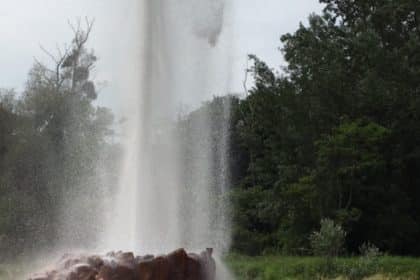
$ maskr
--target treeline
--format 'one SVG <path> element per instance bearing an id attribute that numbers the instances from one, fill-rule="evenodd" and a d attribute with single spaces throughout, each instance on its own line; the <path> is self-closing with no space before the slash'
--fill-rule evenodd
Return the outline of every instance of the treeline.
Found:
<path id="1" fill-rule="evenodd" d="M 48 251 L 59 243 L 73 242 L 80 246 L 87 235 L 94 234 L 97 222 L 91 224 L 95 211 L 100 211 L 98 203 L 100 192 L 91 194 L 92 186 L 109 187 L 115 182 L 118 147 L 111 148 L 111 141 L 113 117 L 111 112 L 105 108 L 94 106 L 93 102 L 97 96 L 97 91 L 90 75 L 97 59 L 93 52 L 84 47 L 92 26 L 89 22 L 84 30 L 79 26 L 74 29 L 74 38 L 69 48 L 60 52 L 56 56 L 48 53 L 53 59 L 51 67 L 36 61 L 30 72 L 24 92 L 18 94 L 11 90 L 1 90 L 0 96 L 0 257 L 29 255 L 34 252 Z M 78 212 L 71 212 L 75 207 L 65 207 L 76 201 L 79 203 Z M 72 228 L 65 228 L 63 220 L 70 221 Z M 83 229 L 75 227 L 83 224 Z"/>
<path id="2" fill-rule="evenodd" d="M 232 105 L 230 151 L 234 209 L 233 222 L 233 250 L 249 254 L 277 252 L 300 254 L 308 254 L 310 233 L 319 229 L 321 218 L 331 218 L 347 231 L 346 244 L 349 253 L 356 252 L 358 247 L 365 242 L 373 243 L 382 250 L 394 254 L 419 255 L 420 249 L 420 142 L 420 2 L 410 0 L 396 1 L 378 0 L 372 1 L 322 0 L 326 5 L 322 15 L 310 15 L 308 26 L 300 25 L 295 32 L 281 37 L 283 54 L 287 64 L 280 75 L 255 56 L 249 57 L 254 63 L 250 70 L 256 82 L 244 99 L 230 97 Z M 219 102 L 205 106 L 218 106 Z"/>

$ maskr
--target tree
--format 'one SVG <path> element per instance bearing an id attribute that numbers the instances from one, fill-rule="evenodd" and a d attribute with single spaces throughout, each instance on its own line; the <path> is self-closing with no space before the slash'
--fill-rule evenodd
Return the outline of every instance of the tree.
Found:
<path id="1" fill-rule="evenodd" d="M 293 252 L 309 246 L 308 237 L 323 218 L 330 218 L 343 225 L 348 233 L 347 244 L 353 252 L 365 241 L 375 242 L 382 249 L 401 254 L 416 254 L 419 248 L 414 236 L 420 234 L 420 193 L 417 187 L 420 180 L 417 170 L 420 165 L 419 148 L 420 126 L 419 87 L 420 60 L 417 49 L 420 45 L 419 20 L 420 4 L 416 1 L 384 1 L 322 0 L 326 5 L 322 15 L 310 15 L 308 26 L 300 25 L 296 32 L 281 36 L 283 54 L 287 63 L 282 74 L 277 74 L 255 56 L 250 56 L 254 63 L 250 71 L 254 75 L 255 85 L 244 100 L 240 101 L 235 113 L 236 143 L 241 146 L 239 158 L 245 159 L 244 174 L 236 184 L 234 199 L 236 207 L 237 249 L 255 253 L 270 249 Z M 251 236 L 259 236 L 258 240 L 271 240 L 268 242 L 254 242 Z M 250 229 L 252 234 L 240 235 Z M 240 244 L 255 244 L 246 248 Z"/>
<path id="2" fill-rule="evenodd" d="M 11 91 L 5 91 L 0 94 L 0 190 L 1 195 L 0 204 L 0 245 L 3 257 L 9 253 L 14 256 L 52 248 L 58 243 L 69 245 L 81 245 L 88 240 L 95 240 L 99 224 L 90 222 L 101 206 L 91 196 L 98 196 L 105 192 L 94 188 L 111 188 L 116 181 L 115 171 L 111 171 L 118 160 L 114 153 L 116 147 L 108 140 L 112 133 L 113 115 L 109 109 L 94 106 L 93 102 L 97 96 L 97 91 L 90 74 L 94 68 L 97 57 L 85 47 L 94 23 L 86 19 L 86 26 L 83 30 L 80 20 L 73 28 L 74 37 L 70 45 L 55 56 L 43 49 L 53 62 L 51 67 L 36 61 L 30 72 L 25 91 L 19 97 L 15 97 Z M 64 218 L 72 224 L 72 230 L 62 228 Z M 81 205 L 77 207 L 69 207 L 77 201 Z"/>

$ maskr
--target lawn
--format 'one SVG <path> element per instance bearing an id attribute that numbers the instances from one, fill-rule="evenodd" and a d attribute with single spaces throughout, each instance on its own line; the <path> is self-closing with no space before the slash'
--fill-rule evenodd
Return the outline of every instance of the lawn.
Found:
<path id="1" fill-rule="evenodd" d="M 420 258 L 415 258 L 388 256 L 382 256 L 372 260 L 364 258 L 353 257 L 349 258 L 339 258 L 329 262 L 324 259 L 316 257 L 263 256 L 254 257 L 232 254 L 225 258 L 227 265 L 236 276 L 236 280 L 249 280 L 253 279 L 258 280 L 295 279 L 328 279 L 347 280 L 368 279 L 373 280 L 396 279 L 407 279 L 420 280 Z M 23 278 L 22 265 L 10 265 L 0 264 L 0 280 L 15 280 Z"/>
<path id="2" fill-rule="evenodd" d="M 324 259 L 315 257 L 298 257 L 268 256 L 252 257 L 237 255 L 230 255 L 225 259 L 228 265 L 236 276 L 237 280 L 248 280 L 255 279 L 264 280 L 287 279 L 348 279 L 352 280 L 361 279 L 370 279 L 374 280 L 387 279 L 420 279 L 420 259 L 416 258 L 384 256 L 373 259 L 360 258 L 356 257 L 335 259 L 329 262 Z"/>

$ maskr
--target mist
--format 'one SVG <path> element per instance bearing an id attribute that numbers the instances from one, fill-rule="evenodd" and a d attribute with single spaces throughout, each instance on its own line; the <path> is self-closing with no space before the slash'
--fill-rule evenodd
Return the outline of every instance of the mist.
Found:
<path id="1" fill-rule="evenodd" d="M 110 232 L 111 247 L 134 248 L 139 251 L 162 252 L 178 247 L 194 249 L 209 247 L 219 248 L 223 251 L 228 248 L 229 238 L 227 219 L 220 210 L 225 207 L 216 203 L 217 196 L 211 197 L 215 187 L 220 188 L 228 182 L 227 172 L 215 175 L 223 177 L 221 186 L 215 186 L 214 182 L 213 161 L 218 157 L 223 157 L 226 147 L 227 135 L 219 139 L 220 143 L 212 143 L 208 132 L 211 126 L 210 116 L 204 115 L 200 121 L 194 123 L 185 133 L 198 133 L 202 143 L 198 142 L 185 149 L 185 141 L 193 135 L 181 135 L 175 122 L 186 112 L 181 112 L 181 108 L 195 108 L 214 94 L 223 95 L 227 93 L 230 68 L 229 61 L 229 27 L 224 27 L 226 34 L 221 31 L 227 14 L 225 4 L 221 1 L 216 7 L 212 1 L 183 1 L 180 5 L 173 1 L 154 1 L 143 4 L 146 14 L 141 37 L 145 43 L 142 53 L 140 93 L 136 102 L 131 104 L 136 112 L 127 119 L 128 142 L 124 146 L 126 154 L 118 200 L 115 210 L 118 218 L 110 223 L 113 228 Z M 191 6 L 203 12 L 199 15 L 191 16 Z M 212 144 L 221 147 L 220 154 L 213 154 Z M 185 157 L 194 168 L 186 168 Z M 226 120 L 228 120 L 229 109 L 225 108 Z M 216 37 L 219 41 L 216 45 Z"/>

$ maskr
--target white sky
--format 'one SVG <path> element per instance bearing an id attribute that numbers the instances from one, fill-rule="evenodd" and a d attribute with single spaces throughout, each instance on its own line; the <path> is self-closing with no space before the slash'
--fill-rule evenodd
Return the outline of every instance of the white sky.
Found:
<path id="1" fill-rule="evenodd" d="M 138 14 L 136 10 L 136 0 L 0 0 L 0 88 L 16 88 L 19 92 L 23 89 L 27 74 L 36 57 L 43 61 L 47 61 L 45 55 L 39 48 L 40 44 L 50 50 L 54 51 L 57 44 L 61 46 L 73 36 L 66 20 L 72 20 L 78 17 L 86 17 L 95 18 L 95 24 L 89 45 L 100 58 L 95 75 L 97 81 L 107 81 L 107 86 L 101 90 L 98 102 L 102 105 L 109 106 L 118 112 L 118 76 L 123 63 L 127 63 L 125 50 L 134 41 L 132 37 L 135 32 L 135 25 Z M 233 2 L 233 56 L 233 87 L 235 91 L 241 91 L 247 54 L 252 53 L 257 55 L 264 60 L 271 66 L 277 68 L 284 63 L 278 50 L 280 43 L 279 39 L 282 34 L 296 30 L 300 21 L 306 23 L 308 15 L 313 12 L 320 12 L 322 7 L 317 0 L 227 0 Z"/>

